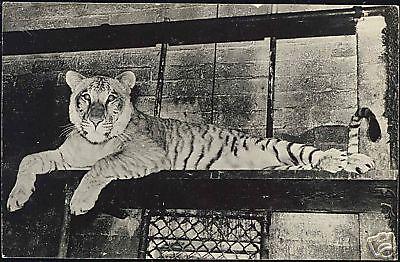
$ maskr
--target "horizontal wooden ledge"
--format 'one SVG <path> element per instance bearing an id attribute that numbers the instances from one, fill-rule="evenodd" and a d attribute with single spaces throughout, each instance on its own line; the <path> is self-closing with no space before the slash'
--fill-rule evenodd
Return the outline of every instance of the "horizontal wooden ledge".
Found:
<path id="1" fill-rule="evenodd" d="M 364 16 L 380 15 L 384 13 L 385 7 L 353 7 L 355 8 L 314 11 L 243 16 L 164 22 L 121 25 L 106 25 L 91 27 L 66 28 L 19 31 L 3 32 L 3 55 L 15 55 L 62 52 L 88 51 L 145 47 L 150 47 L 162 43 L 167 43 L 171 45 L 182 45 L 262 40 L 267 37 L 274 37 L 282 39 L 289 38 L 346 35 L 355 35 L 355 27 L 357 18 Z"/>
<path id="2" fill-rule="evenodd" d="M 167 170 L 152 174 L 142 179 L 169 180 L 179 180 L 184 179 L 199 180 L 230 180 L 234 179 L 257 180 L 264 180 L 279 179 L 284 180 L 288 179 L 313 180 L 378 180 L 397 180 L 398 176 L 398 170 L 371 170 L 364 174 L 359 174 L 343 171 L 336 173 L 331 173 L 326 171 L 310 170 L 248 170 L 244 169 L 242 170 Z M 50 179 L 70 179 L 81 178 L 90 168 L 85 168 L 83 169 L 76 169 L 53 171 L 54 175 L 52 175 Z"/>
<path id="3" fill-rule="evenodd" d="M 132 208 L 147 208 L 216 209 L 232 210 L 243 209 L 259 209 L 290 212 L 326 212 L 355 213 L 373 211 L 380 211 L 392 207 L 397 200 L 397 179 L 385 179 L 377 180 L 357 178 L 348 179 L 354 175 L 344 172 L 336 174 L 337 178 L 332 178 L 334 174 L 318 171 L 243 171 L 163 171 L 139 179 L 117 180 L 110 183 L 102 192 L 94 210 L 102 210 Z M 38 176 L 33 201 L 47 201 L 47 205 L 53 205 L 48 199 L 48 195 L 52 195 L 51 199 L 62 198 L 66 180 L 72 191 L 76 186 L 78 181 L 87 171 L 55 171 L 51 175 Z M 393 175 L 397 177 L 397 171 L 392 170 Z"/>

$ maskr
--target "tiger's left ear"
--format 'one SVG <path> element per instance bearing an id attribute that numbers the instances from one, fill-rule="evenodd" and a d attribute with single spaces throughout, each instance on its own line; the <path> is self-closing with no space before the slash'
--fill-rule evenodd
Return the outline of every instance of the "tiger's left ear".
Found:
<path id="1" fill-rule="evenodd" d="M 134 86 L 136 82 L 136 78 L 134 73 L 131 71 L 126 71 L 122 73 L 115 77 L 115 79 L 119 81 L 126 89 L 127 87 L 127 91 L 130 91 Z"/>

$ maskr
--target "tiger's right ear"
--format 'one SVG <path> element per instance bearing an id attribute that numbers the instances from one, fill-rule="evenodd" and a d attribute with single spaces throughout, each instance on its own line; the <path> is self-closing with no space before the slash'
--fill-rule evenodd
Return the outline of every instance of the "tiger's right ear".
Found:
<path id="1" fill-rule="evenodd" d="M 74 71 L 68 71 L 66 74 L 66 81 L 67 83 L 70 87 L 73 92 L 77 89 L 76 88 L 81 81 L 86 78 L 87 77 L 85 77 L 79 73 Z"/>

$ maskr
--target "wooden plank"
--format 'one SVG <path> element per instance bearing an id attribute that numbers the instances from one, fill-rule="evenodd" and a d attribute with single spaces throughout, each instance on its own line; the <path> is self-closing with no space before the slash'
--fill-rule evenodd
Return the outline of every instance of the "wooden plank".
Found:
<path id="1" fill-rule="evenodd" d="M 71 185 L 66 184 L 64 190 L 65 197 L 64 204 L 64 210 L 62 226 L 61 227 L 60 242 L 58 254 L 58 258 L 66 258 L 68 253 L 69 242 L 70 238 L 70 230 L 71 216 L 69 206 L 73 193 L 73 189 Z"/>
<path id="2" fill-rule="evenodd" d="M 335 35 L 349 35 L 355 33 L 355 22 L 354 17 L 362 14 L 359 9 L 341 9 L 337 10 L 330 10 L 310 12 L 296 12 L 288 14 L 280 14 L 247 16 L 216 18 L 166 22 L 123 25 L 106 25 L 91 27 L 84 27 L 57 29 L 17 31 L 3 33 L 4 44 L 3 49 L 3 54 L 8 55 L 61 52 L 92 50 L 116 49 L 138 47 L 153 46 L 159 43 L 167 43 L 171 45 L 194 44 L 251 40 L 261 40 L 267 37 L 274 36 L 278 38 L 288 38 Z"/>
<path id="3" fill-rule="evenodd" d="M 155 208 L 159 207 L 168 208 L 229 209 L 267 209 L 279 211 L 318 212 L 338 212 L 342 213 L 376 211 L 381 211 L 381 203 L 390 201 L 386 195 L 382 193 L 382 189 L 389 189 L 396 192 L 396 180 L 379 180 L 357 179 L 351 180 L 347 179 L 312 179 L 310 175 L 325 172 L 288 172 L 226 171 L 222 172 L 198 171 L 164 171 L 141 179 L 119 180 L 114 181 L 103 190 L 94 211 L 106 212 L 111 202 L 117 208 Z M 71 173 L 58 171 L 51 176 L 38 176 L 36 190 L 40 191 L 43 184 L 49 184 L 57 176 L 64 177 L 65 181 L 71 181 L 82 176 L 83 172 L 75 171 Z M 301 173 L 305 173 L 303 178 L 287 178 L 290 174 L 299 177 Z M 52 194 L 61 194 L 56 191 Z M 329 177 L 329 173 L 324 177 Z"/>
<path id="4" fill-rule="evenodd" d="M 359 236 L 358 217 L 356 214 L 315 214 L 293 213 L 273 213 L 270 231 L 270 239 L 269 243 L 270 249 L 270 259 L 298 259 L 302 260 L 307 259 L 336 259 L 345 260 L 359 259 L 360 255 L 359 244 L 358 240 Z"/>

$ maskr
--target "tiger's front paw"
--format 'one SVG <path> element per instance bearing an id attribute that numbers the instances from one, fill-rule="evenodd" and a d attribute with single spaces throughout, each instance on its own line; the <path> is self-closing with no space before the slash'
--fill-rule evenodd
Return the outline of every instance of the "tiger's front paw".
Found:
<path id="1" fill-rule="evenodd" d="M 32 185 L 25 185 L 17 183 L 12 190 L 7 201 L 7 209 L 11 212 L 21 209 L 28 200 L 34 191 L 34 187 L 32 183 Z"/>
<path id="2" fill-rule="evenodd" d="M 374 162 L 370 157 L 363 154 L 356 153 L 351 155 L 350 155 L 347 160 L 347 164 L 345 168 L 346 171 L 360 174 L 365 173 L 369 170 L 375 166 Z"/>
<path id="3" fill-rule="evenodd" d="M 76 215 L 81 215 L 86 213 L 91 209 L 93 208 L 95 204 L 97 199 L 97 195 L 89 194 L 84 192 L 80 192 L 77 190 L 73 195 L 73 196 L 70 202 L 70 210 L 71 214 Z"/>
<path id="4" fill-rule="evenodd" d="M 318 162 L 317 167 L 319 169 L 327 171 L 333 173 L 343 170 L 346 165 L 347 157 L 347 153 L 343 151 L 333 148 L 328 150 L 324 151 Z"/>

